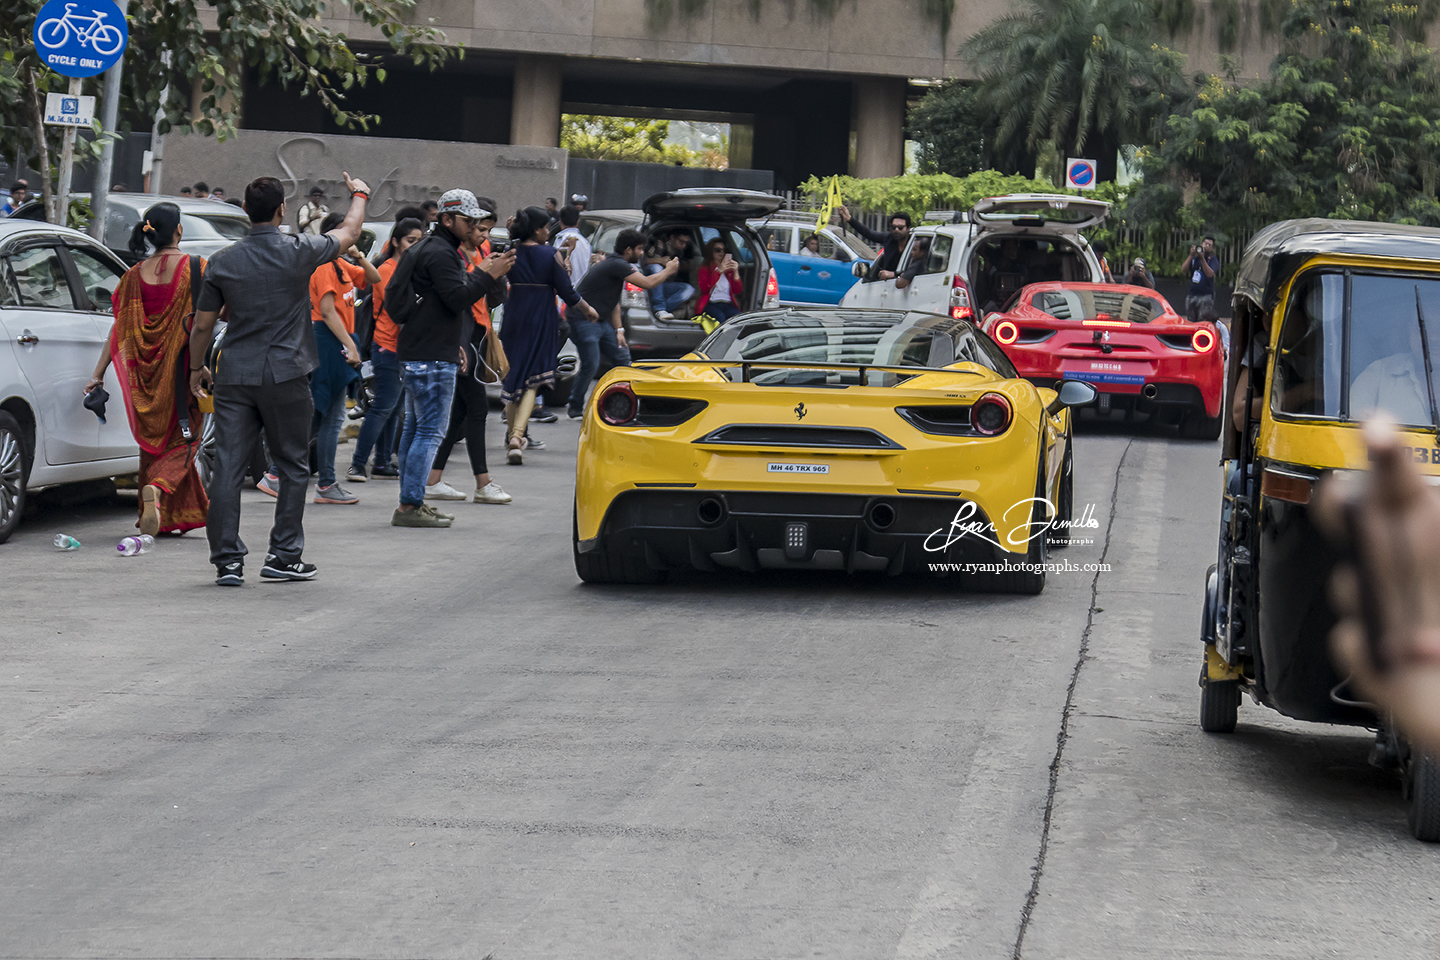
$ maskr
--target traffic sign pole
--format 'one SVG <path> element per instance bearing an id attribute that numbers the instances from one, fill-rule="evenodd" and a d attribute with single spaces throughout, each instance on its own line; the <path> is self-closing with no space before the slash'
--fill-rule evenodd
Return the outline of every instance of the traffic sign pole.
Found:
<path id="1" fill-rule="evenodd" d="M 77 130 L 74 126 L 66 128 L 63 135 L 63 143 L 60 161 L 59 182 L 55 215 L 53 222 L 62 226 L 68 225 L 68 207 L 74 164 L 74 148 Z M 78 97 L 81 92 L 81 79 L 71 77 L 68 91 L 70 96 Z"/>
<path id="2" fill-rule="evenodd" d="M 92 190 L 92 219 L 89 231 L 93 237 L 103 243 L 104 229 L 113 168 L 114 140 L 107 137 L 103 144 Z M 121 57 L 104 75 L 101 124 L 103 132 L 109 134 L 113 132 L 117 124 L 121 77 L 124 64 L 123 50 Z M 118 0 L 122 13 L 126 12 L 129 0 Z"/>

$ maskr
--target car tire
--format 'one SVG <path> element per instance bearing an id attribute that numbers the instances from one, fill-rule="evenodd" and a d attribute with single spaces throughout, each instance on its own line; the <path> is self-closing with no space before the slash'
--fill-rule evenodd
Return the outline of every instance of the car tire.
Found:
<path id="1" fill-rule="evenodd" d="M 26 498 L 26 488 L 32 461 L 28 438 L 15 417 L 8 412 L 0 411 L 0 543 L 4 543 L 18 526 L 24 511 Z"/>
<path id="2" fill-rule="evenodd" d="M 663 583 L 667 577 L 667 572 L 653 569 L 640 559 L 610 552 L 603 548 L 583 553 L 579 550 L 578 521 L 575 512 L 572 508 L 572 551 L 577 575 L 585 583 L 606 584 L 653 585 Z"/>
<path id="3" fill-rule="evenodd" d="M 1212 441 L 1219 439 L 1224 415 L 1212 418 L 1205 415 L 1204 409 L 1187 411 L 1180 425 L 1180 435 L 1185 438 Z"/>
<path id="4" fill-rule="evenodd" d="M 1233 733 L 1237 724 L 1241 693 L 1239 681 L 1206 681 L 1201 688 L 1200 726 L 1203 731 L 1210 733 Z"/>
<path id="5" fill-rule="evenodd" d="M 1057 495 L 1056 514 L 1054 520 L 1059 529 L 1052 528 L 1048 533 L 1049 547 L 1053 549 L 1063 549 L 1068 546 L 1072 531 L 1069 525 L 1073 520 L 1073 437 L 1067 447 L 1065 458 L 1062 466 L 1059 491 Z"/>
<path id="6" fill-rule="evenodd" d="M 1024 561 L 1031 569 L 1002 571 L 992 573 L 967 575 L 966 587 L 985 592 L 1034 596 L 1043 592 L 1046 580 L 1046 574 L 1043 568 L 1035 569 L 1048 561 L 1048 535 L 1044 534 L 1030 538 Z M 1045 466 L 1042 458 L 1038 468 L 1037 485 L 1031 520 L 1032 527 L 1045 524 L 1045 507 L 1040 501 L 1045 491 Z M 1012 558 L 1006 551 L 997 551 L 996 562 L 1005 562 Z"/>
<path id="7" fill-rule="evenodd" d="M 1440 765 L 1433 757 L 1416 751 L 1412 745 L 1410 758 L 1405 767 L 1404 791 L 1408 802 L 1407 821 L 1414 839 L 1432 843 L 1440 841 Z"/>

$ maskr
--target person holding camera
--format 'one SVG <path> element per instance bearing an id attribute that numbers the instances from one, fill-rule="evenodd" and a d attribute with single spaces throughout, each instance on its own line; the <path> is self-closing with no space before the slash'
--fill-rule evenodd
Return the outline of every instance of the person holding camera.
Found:
<path id="1" fill-rule="evenodd" d="M 1213 311 L 1215 278 L 1220 268 L 1220 263 L 1214 252 L 1215 242 L 1213 236 L 1206 236 L 1199 248 L 1192 246 L 1184 270 L 1190 274 L 1190 286 L 1186 301 L 1186 317 L 1191 322 L 1199 322 L 1202 314 L 1207 308 Z"/>

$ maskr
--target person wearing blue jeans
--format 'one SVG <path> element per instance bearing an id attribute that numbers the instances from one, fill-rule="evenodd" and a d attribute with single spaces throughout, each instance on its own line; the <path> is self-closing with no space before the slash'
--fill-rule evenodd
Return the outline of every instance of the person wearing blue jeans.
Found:
<path id="1" fill-rule="evenodd" d="M 586 392 L 597 376 L 602 355 L 616 366 L 631 366 L 631 353 L 623 341 L 623 331 L 604 321 L 589 321 L 582 318 L 570 319 L 570 338 L 574 342 L 579 358 L 578 374 L 572 384 L 568 406 L 569 417 L 574 420 L 582 415 Z"/>
<path id="2" fill-rule="evenodd" d="M 371 351 L 373 397 L 367 410 L 357 439 L 347 479 L 352 482 L 365 482 L 367 464 L 374 449 L 376 468 L 389 466 L 394 448 L 394 432 L 398 423 L 402 392 L 399 361 L 397 354 L 376 344 Z"/>
<path id="3" fill-rule="evenodd" d="M 449 527 L 454 519 L 424 502 L 427 482 L 439 448 L 450 424 L 457 374 L 465 372 L 470 360 L 462 348 L 475 324 L 473 307 L 482 297 L 503 290 L 503 278 L 517 261 L 514 250 L 490 255 L 472 271 L 467 271 L 460 246 L 482 244 L 495 217 L 492 201 L 483 206 L 472 192 L 457 188 L 440 196 L 437 219 L 430 232 L 405 254 L 410 273 L 408 290 L 416 299 L 409 317 L 391 317 L 401 323 L 397 342 L 405 397 L 405 419 L 400 448 L 401 491 L 391 525 L 401 527 Z"/>
<path id="4" fill-rule="evenodd" d="M 426 507 L 424 500 L 425 489 L 432 463 L 448 428 L 459 363 L 443 361 L 407 361 L 402 364 L 405 410 L 405 423 L 400 442 L 400 503 L 419 510 Z M 453 517 L 436 512 L 446 527 Z"/>
<path id="5" fill-rule="evenodd" d="M 659 319 L 673 319 L 674 312 L 681 309 L 695 294 L 695 288 L 690 284 L 673 280 L 663 280 L 657 286 L 649 288 L 652 307 Z M 663 243 L 652 257 L 646 260 L 644 270 L 646 275 L 654 276 L 664 270 L 667 262 L 686 258 L 690 240 L 689 228 L 677 228 L 663 238 Z"/>
<path id="6" fill-rule="evenodd" d="M 614 250 L 587 271 L 576 292 L 595 309 L 598 319 L 592 322 L 579 310 L 568 310 L 570 337 L 576 346 L 580 361 L 577 377 L 572 383 L 568 407 L 571 420 L 581 417 L 587 391 L 597 375 L 601 354 L 617 365 L 630 365 L 631 359 L 621 320 L 619 303 L 626 282 L 651 291 L 660 288 L 678 270 L 679 262 L 676 258 L 655 265 L 656 272 L 649 275 L 641 273 L 637 266 L 644 254 L 645 234 L 633 229 L 624 229 L 617 237 Z"/>

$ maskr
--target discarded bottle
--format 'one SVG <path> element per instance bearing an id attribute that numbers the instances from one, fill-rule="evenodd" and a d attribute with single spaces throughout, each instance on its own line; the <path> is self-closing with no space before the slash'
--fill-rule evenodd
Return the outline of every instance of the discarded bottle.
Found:
<path id="1" fill-rule="evenodd" d="M 78 550 L 81 546 L 81 542 L 70 536 L 62 534 L 57 534 L 53 541 L 55 547 L 61 550 Z"/>
<path id="2" fill-rule="evenodd" d="M 118 552 L 123 556 L 134 556 L 148 552 L 155 544 L 154 538 L 143 534 L 137 537 L 132 536 L 124 538 L 117 545 Z"/>

